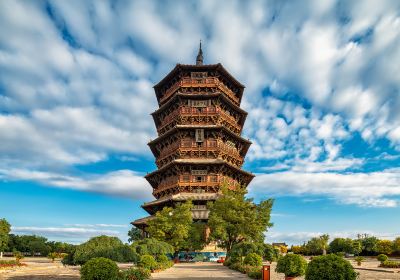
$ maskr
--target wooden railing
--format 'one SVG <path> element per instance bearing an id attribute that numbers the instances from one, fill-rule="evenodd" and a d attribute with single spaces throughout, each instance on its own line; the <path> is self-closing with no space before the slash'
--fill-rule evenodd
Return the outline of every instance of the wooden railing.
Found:
<path id="1" fill-rule="evenodd" d="M 155 189 L 154 188 L 153 195 L 157 195 L 159 193 L 168 189 L 182 186 L 185 187 L 195 187 L 193 188 L 200 187 L 216 187 L 220 186 L 220 182 L 206 182 L 208 181 L 200 182 L 191 182 L 175 181 L 175 183 L 165 182 L 159 185 L 157 189 Z"/>
<path id="2" fill-rule="evenodd" d="M 158 166 L 164 159 L 173 154 L 179 150 L 183 151 L 204 152 L 213 151 L 211 152 L 220 151 L 224 153 L 234 157 L 242 164 L 244 160 L 237 149 L 222 142 L 215 140 L 207 140 L 203 141 L 201 146 L 198 146 L 198 143 L 193 140 L 189 142 L 186 140 L 182 139 L 180 142 L 178 141 L 170 145 L 162 150 L 156 162 Z"/>
<path id="3" fill-rule="evenodd" d="M 161 133 L 165 127 L 169 125 L 171 122 L 176 121 L 177 116 L 203 116 L 205 117 L 218 115 L 222 119 L 226 121 L 240 132 L 242 128 L 241 127 L 233 116 L 225 112 L 225 111 L 218 107 L 211 106 L 200 109 L 195 107 L 183 106 L 185 107 L 180 107 L 175 110 L 163 119 L 157 129 L 158 133 Z M 197 122 L 192 124 L 198 124 Z M 204 124 L 210 124 L 209 123 Z"/>
<path id="4" fill-rule="evenodd" d="M 223 91 L 231 100 L 238 104 L 239 104 L 239 99 L 234 93 L 231 89 L 230 89 L 223 83 L 216 78 L 211 77 L 209 78 L 197 79 L 187 78 L 183 78 L 167 89 L 163 95 L 160 100 L 160 103 L 162 103 L 168 99 L 181 87 L 216 87 Z"/>

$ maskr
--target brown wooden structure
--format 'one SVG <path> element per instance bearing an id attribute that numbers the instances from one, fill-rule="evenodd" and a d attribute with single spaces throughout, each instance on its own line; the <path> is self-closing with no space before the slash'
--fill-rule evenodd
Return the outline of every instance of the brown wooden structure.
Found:
<path id="1" fill-rule="evenodd" d="M 252 179 L 254 175 L 240 169 L 251 142 L 241 137 L 242 130 L 247 114 L 240 107 L 244 86 L 228 73 L 221 64 L 203 65 L 203 56 L 201 46 L 196 61 L 196 65 L 185 65 L 179 64 L 163 79 L 154 87 L 159 107 L 152 115 L 159 136 L 148 144 L 156 160 L 157 170 L 145 176 L 153 189 L 153 194 L 156 200 L 146 203 L 142 207 L 151 215 L 131 223 L 139 228 L 145 229 L 148 220 L 159 210 L 166 206 L 172 206 L 176 203 L 191 199 L 194 205 L 193 212 L 193 220 L 207 221 L 208 213 L 206 206 L 207 202 L 214 200 L 218 197 L 221 185 L 225 183 L 233 187 L 237 185 L 248 185 Z"/>

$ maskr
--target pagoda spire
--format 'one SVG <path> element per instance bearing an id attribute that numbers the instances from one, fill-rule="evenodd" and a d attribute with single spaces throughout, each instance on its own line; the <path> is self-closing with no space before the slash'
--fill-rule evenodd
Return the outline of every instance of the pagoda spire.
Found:
<path id="1" fill-rule="evenodd" d="M 200 41 L 199 49 L 196 59 L 196 65 L 203 65 L 203 53 L 201 43 L 201 39 Z"/>

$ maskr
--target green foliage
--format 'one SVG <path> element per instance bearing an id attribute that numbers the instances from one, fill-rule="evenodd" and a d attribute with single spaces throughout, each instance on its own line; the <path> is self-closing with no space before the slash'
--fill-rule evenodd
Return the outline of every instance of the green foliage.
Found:
<path id="1" fill-rule="evenodd" d="M 398 253 L 400 253 L 400 237 L 398 237 L 394 240 L 393 245 L 393 250 Z"/>
<path id="2" fill-rule="evenodd" d="M 187 239 L 186 238 L 186 242 L 183 246 L 186 250 L 193 251 L 197 251 L 202 250 L 207 243 L 206 239 L 205 238 L 205 230 L 206 224 L 205 224 L 201 222 L 193 222 L 190 226 L 189 231 L 189 235 Z"/>
<path id="3" fill-rule="evenodd" d="M 264 239 L 264 232 L 273 225 L 270 222 L 270 216 L 273 200 L 269 199 L 261 202 L 257 205 L 250 199 L 244 198 L 247 192 L 246 188 L 241 186 L 231 189 L 226 185 L 221 187 L 223 195 L 214 202 L 207 203 L 210 210 L 208 224 L 211 230 L 211 239 L 218 241 L 221 247 L 225 248 L 228 254 L 234 245 L 243 241 L 257 242 L 261 243 Z"/>
<path id="4" fill-rule="evenodd" d="M 151 276 L 151 272 L 149 269 L 143 268 L 132 268 L 130 269 L 125 271 L 121 273 L 121 275 L 120 279 L 123 280 L 142 280 L 149 279 Z"/>
<path id="5" fill-rule="evenodd" d="M 130 243 L 144 239 L 143 238 L 142 232 L 139 228 L 133 227 L 128 231 L 128 242 Z"/>
<path id="6" fill-rule="evenodd" d="M 262 264 L 262 257 L 259 255 L 255 253 L 249 253 L 244 259 L 244 263 L 245 265 L 256 266 L 261 266 Z"/>
<path id="7" fill-rule="evenodd" d="M 356 261 L 358 266 L 361 266 L 361 263 L 366 259 L 364 257 L 358 256 L 353 259 Z"/>
<path id="8" fill-rule="evenodd" d="M 11 225 L 4 219 L 0 219 L 0 252 L 4 251 L 7 247 L 9 239 L 9 233 L 11 229 Z"/>
<path id="9" fill-rule="evenodd" d="M 328 280 L 354 280 L 357 278 L 357 274 L 354 270 L 350 263 L 346 260 L 334 254 L 324 256 L 314 257 L 308 265 L 307 268 L 305 278 L 307 280 L 319 280 L 323 279 Z"/>
<path id="10" fill-rule="evenodd" d="M 152 255 L 142 255 L 138 263 L 138 267 L 146 268 L 152 271 L 156 270 L 158 267 L 157 263 L 155 259 Z"/>
<path id="11" fill-rule="evenodd" d="M 100 257 L 101 258 L 94 258 L 88 261 L 82 266 L 81 271 L 81 280 L 119 280 L 119 270 L 117 264 L 113 261 L 109 259 Z"/>
<path id="12" fill-rule="evenodd" d="M 134 242 L 131 246 L 134 252 L 135 252 L 139 255 L 151 255 L 155 257 L 161 255 L 173 254 L 174 252 L 174 247 L 169 244 L 165 242 L 152 238 L 148 238 Z"/>
<path id="13" fill-rule="evenodd" d="M 393 251 L 393 242 L 389 240 L 379 240 L 377 243 L 376 247 L 376 251 L 379 253 L 384 254 L 391 254 Z"/>
<path id="14" fill-rule="evenodd" d="M 242 261 L 242 257 L 244 257 L 251 253 L 255 253 L 259 255 L 263 255 L 263 244 L 256 243 L 250 242 L 241 242 L 232 246 L 232 248 L 230 252 L 229 251 L 229 255 L 233 262 L 240 262 Z"/>
<path id="15" fill-rule="evenodd" d="M 165 255 L 157 255 L 156 257 L 156 261 L 162 263 L 164 263 L 169 262 L 169 258 Z"/>
<path id="16" fill-rule="evenodd" d="M 377 256 L 377 260 L 381 262 L 382 263 L 388 260 L 388 256 L 384 254 L 380 254 Z"/>
<path id="17" fill-rule="evenodd" d="M 149 221 L 148 224 L 147 230 L 150 236 L 158 240 L 166 242 L 173 246 L 176 252 L 188 246 L 187 240 L 189 236 L 192 223 L 192 214 L 191 210 L 193 206 L 190 200 L 186 202 L 178 205 L 174 208 L 170 207 L 165 207 L 160 211 L 155 214 L 155 218 Z"/>
<path id="18" fill-rule="evenodd" d="M 16 260 L 16 264 L 17 263 L 19 264 L 22 259 L 24 259 L 24 255 L 20 252 L 18 251 L 14 251 L 13 254 Z"/>
<path id="19" fill-rule="evenodd" d="M 135 262 L 138 260 L 138 256 L 128 245 L 124 245 L 117 237 L 102 236 L 98 236 L 90 239 L 90 240 L 78 246 L 74 254 L 73 261 L 76 264 L 83 264 L 92 258 L 99 257 L 109 258 L 114 261 L 121 262 Z"/>
<path id="20" fill-rule="evenodd" d="M 364 237 L 360 239 L 362 245 L 362 249 L 364 253 L 369 254 L 375 254 L 377 250 L 377 248 L 376 247 L 379 240 L 376 237 L 372 236 L 364 236 Z"/>
<path id="21" fill-rule="evenodd" d="M 280 250 L 269 244 L 264 244 L 263 249 L 263 255 L 264 259 L 270 262 L 271 263 L 274 261 L 278 260 L 278 259 L 280 255 Z"/>
<path id="22" fill-rule="evenodd" d="M 251 278 L 254 279 L 262 279 L 262 272 L 261 268 L 256 268 L 258 269 L 249 271 L 247 275 Z"/>
<path id="23" fill-rule="evenodd" d="M 387 261 L 382 262 L 380 266 L 380 267 L 389 268 L 400 268 L 400 262 L 385 260 Z"/>
<path id="24" fill-rule="evenodd" d="M 316 255 L 326 253 L 327 248 L 328 250 L 328 245 L 329 235 L 325 234 L 326 235 L 322 235 L 319 237 L 315 237 L 308 241 L 306 245 L 306 249 L 307 253 L 314 255 Z"/>
<path id="25" fill-rule="evenodd" d="M 53 263 L 55 259 L 59 257 L 59 254 L 55 252 L 52 252 L 48 254 L 47 257 L 48 258 L 49 258 Z"/>
<path id="26" fill-rule="evenodd" d="M 8 250 L 11 251 L 29 252 L 33 255 L 35 254 L 39 254 L 46 257 L 51 250 L 51 245 L 48 243 L 46 238 L 44 237 L 33 235 L 25 235 L 17 236 L 19 235 L 9 234 Z"/>
<path id="27" fill-rule="evenodd" d="M 301 255 L 293 254 L 288 254 L 279 258 L 277 264 L 276 271 L 280 273 L 284 273 L 286 275 L 284 276 L 295 277 L 301 276 L 305 274 L 307 265 L 307 261 Z"/>

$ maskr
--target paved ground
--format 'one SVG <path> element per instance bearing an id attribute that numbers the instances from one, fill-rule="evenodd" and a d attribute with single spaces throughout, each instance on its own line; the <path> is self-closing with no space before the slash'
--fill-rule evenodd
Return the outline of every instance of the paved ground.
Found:
<path id="1" fill-rule="evenodd" d="M 173 267 L 167 270 L 157 273 L 152 274 L 152 278 L 164 280 L 165 279 L 194 279 L 198 280 L 215 279 L 215 280 L 222 279 L 250 279 L 245 275 L 241 273 L 232 270 L 220 264 L 214 263 L 180 263 L 182 264 L 177 264 Z"/>
<path id="2" fill-rule="evenodd" d="M 29 266 L 8 270 L 0 270 L 0 280 L 79 280 L 79 267 L 65 267 L 58 261 L 51 263 L 48 259 L 42 258 L 27 258 L 22 261 Z M 245 275 L 229 269 L 220 264 L 212 263 L 192 263 L 190 264 L 178 264 L 171 268 L 165 271 L 153 274 L 153 279 L 192 279 L 199 280 L 214 279 L 218 280 L 233 279 L 250 279 Z M 400 269 L 394 269 L 395 273 L 391 273 L 359 270 L 356 266 L 356 271 L 360 273 L 359 280 L 400 280 Z M 271 269 L 271 280 L 283 280 L 284 276 L 275 272 L 276 263 L 273 263 Z M 372 259 L 362 264 L 361 268 L 377 268 L 377 262 Z M 131 265 L 120 264 L 121 269 Z M 301 276 L 298 280 L 305 280 Z"/>

